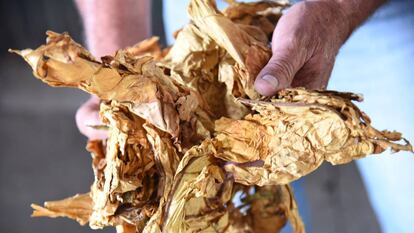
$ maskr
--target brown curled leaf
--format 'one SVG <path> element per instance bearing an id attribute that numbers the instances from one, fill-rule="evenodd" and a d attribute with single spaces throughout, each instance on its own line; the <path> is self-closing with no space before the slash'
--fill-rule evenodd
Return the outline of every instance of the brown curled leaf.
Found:
<path id="1" fill-rule="evenodd" d="M 369 118 L 352 103 L 353 99 L 362 99 L 353 94 L 341 93 L 330 91 L 309 91 L 302 89 L 286 89 L 277 96 L 269 101 L 257 101 L 249 100 L 241 101 L 252 107 L 257 113 L 247 116 L 242 120 L 235 120 L 224 118 L 216 121 L 216 135 L 214 143 L 218 152 L 215 156 L 224 160 L 233 162 L 225 166 L 226 170 L 235 176 L 236 181 L 248 185 L 286 184 L 308 174 L 318 168 L 322 162 L 327 161 L 334 165 L 346 163 L 373 154 L 377 154 L 389 149 L 396 151 L 413 151 L 412 145 L 397 132 L 379 131 L 371 126 Z M 242 164 L 256 161 L 263 161 L 258 165 L 246 166 Z"/>
<path id="2" fill-rule="evenodd" d="M 49 201 L 44 203 L 44 207 L 38 206 L 40 205 L 32 204 L 31 206 L 34 210 L 32 216 L 35 217 L 45 216 L 53 218 L 60 217 L 67 217 L 76 220 L 79 224 L 83 225 L 87 223 L 92 212 L 92 208 L 93 202 L 90 196 L 90 192 L 85 194 L 78 194 L 72 197 L 57 201 Z"/>
<path id="3" fill-rule="evenodd" d="M 302 89 L 287 89 L 270 98 L 259 98 L 253 87 L 255 77 L 271 56 L 269 44 L 272 32 L 285 7 L 285 2 L 265 1 L 250 3 L 230 1 L 230 7 L 220 13 L 212 0 L 191 0 L 189 7 L 191 22 L 177 32 L 175 44 L 171 48 L 161 49 L 155 36 L 130 47 L 120 50 L 113 56 L 106 56 L 98 60 L 66 34 L 48 32 L 47 43 L 34 50 L 15 51 L 28 62 L 37 78 L 52 86 L 78 88 L 101 98 L 100 113 L 103 125 L 92 127 L 105 128 L 110 136 L 106 140 L 89 142 L 87 148 L 91 153 L 95 179 L 90 193 L 59 201 L 46 203 L 45 207 L 34 205 L 34 216 L 67 216 L 95 229 L 113 225 L 119 233 L 143 232 L 150 233 L 173 232 L 279 232 L 289 221 L 295 233 L 305 232 L 289 183 L 316 170 L 324 160 L 334 164 L 341 164 L 373 154 L 377 154 L 387 149 L 412 151 L 412 146 L 398 132 L 380 131 L 371 126 L 371 120 L 351 101 L 362 101 L 361 95 L 331 91 L 310 91 Z"/>

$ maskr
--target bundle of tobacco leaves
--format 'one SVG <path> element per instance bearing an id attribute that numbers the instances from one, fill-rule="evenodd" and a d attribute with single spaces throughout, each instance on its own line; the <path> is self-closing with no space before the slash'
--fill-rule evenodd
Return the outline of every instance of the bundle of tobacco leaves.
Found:
<path id="1" fill-rule="evenodd" d="M 303 89 L 285 89 L 272 98 L 259 98 L 253 87 L 254 79 L 271 56 L 269 43 L 273 29 L 287 4 L 280 2 L 266 1 L 254 3 L 233 3 L 221 13 L 212 0 L 191 0 L 188 11 L 192 21 L 176 34 L 176 43 L 170 48 L 162 50 L 154 37 L 99 60 L 65 34 L 49 32 L 46 44 L 34 50 L 15 51 L 29 63 L 36 77 L 49 85 L 79 88 L 101 98 L 100 115 L 109 136 L 107 140 L 89 142 L 87 148 L 91 153 L 95 180 L 89 192 L 58 201 L 45 202 L 44 207 L 33 205 L 33 216 L 69 217 L 94 229 L 113 226 L 120 232 L 278 232 L 289 220 L 295 232 L 305 232 L 289 183 L 315 170 L 325 161 L 335 164 L 343 164 L 387 149 L 412 151 L 411 145 L 396 132 L 379 131 L 372 127 L 369 118 L 351 102 L 362 101 L 362 96 L 332 91 L 311 91 Z M 233 203 L 234 196 L 242 197 Z M 402 144 L 398 143 L 401 139 L 406 141 Z"/>

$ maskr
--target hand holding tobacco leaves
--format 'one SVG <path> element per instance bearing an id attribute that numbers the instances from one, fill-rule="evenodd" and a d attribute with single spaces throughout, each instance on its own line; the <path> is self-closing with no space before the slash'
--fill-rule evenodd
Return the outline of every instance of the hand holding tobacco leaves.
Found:
<path id="1" fill-rule="evenodd" d="M 175 45 L 162 51 L 157 44 L 157 38 L 150 38 L 132 47 L 120 50 L 113 56 L 105 56 L 100 62 L 67 35 L 48 32 L 47 44 L 33 50 L 16 51 L 31 65 L 35 76 L 50 85 L 79 88 L 102 99 L 100 115 L 109 135 L 108 139 L 89 142 L 87 148 L 91 153 L 95 179 L 90 192 L 58 201 L 46 202 L 44 207 L 33 205 L 33 216 L 66 217 L 72 218 L 95 229 L 113 225 L 120 232 L 279 232 L 289 219 L 295 232 L 305 232 L 289 183 L 315 170 L 325 161 L 335 164 L 343 164 L 387 149 L 412 151 L 412 146 L 396 132 L 379 131 L 371 126 L 369 118 L 351 102 L 362 101 L 362 96 L 332 91 L 310 91 L 299 88 L 282 90 L 270 98 L 260 98 L 254 89 L 254 79 L 270 58 L 269 38 L 286 4 L 275 2 L 233 3 L 223 12 L 218 11 L 211 0 L 191 0 L 189 8 L 191 22 L 178 32 Z M 232 199 L 236 193 L 242 193 L 241 205 L 233 204 Z"/>
<path id="2" fill-rule="evenodd" d="M 340 48 L 354 30 L 368 18 L 385 0 L 360 0 L 352 1 L 330 0 L 308 0 L 298 2 L 289 8 L 287 12 L 281 17 L 272 35 L 272 56 L 259 74 L 255 82 L 256 90 L 261 94 L 267 96 L 273 96 L 279 90 L 291 87 L 305 87 L 309 89 L 325 89 L 331 74 L 336 56 Z"/>

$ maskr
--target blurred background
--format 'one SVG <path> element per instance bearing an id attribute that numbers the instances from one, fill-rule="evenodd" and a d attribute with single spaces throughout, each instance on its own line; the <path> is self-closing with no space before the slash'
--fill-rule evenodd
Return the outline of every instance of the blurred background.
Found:
<path id="1" fill-rule="evenodd" d="M 86 138 L 79 133 L 75 125 L 74 116 L 77 108 L 87 98 L 87 94 L 71 89 L 51 88 L 34 78 L 28 65 L 20 58 L 7 52 L 7 48 L 34 48 L 45 42 L 45 31 L 68 32 L 78 42 L 83 43 L 82 29 L 80 19 L 74 4 L 71 0 L 56 1 L 52 0 L 22 0 L 6 1 L 2 0 L 0 17 L 2 24 L 0 28 L 0 181 L 0 207 L 1 211 L 0 232 L 16 233 L 31 232 L 57 232 L 64 233 L 93 232 L 88 226 L 81 227 L 77 222 L 64 218 L 53 219 L 45 218 L 31 218 L 31 203 L 41 204 L 45 201 L 61 199 L 77 193 L 87 192 L 93 181 L 90 155 L 84 150 Z M 328 233 L 334 232 L 338 233 L 353 232 L 379 233 L 380 229 L 371 208 L 359 174 L 354 163 L 347 165 L 335 167 L 326 164 L 316 172 L 303 179 L 304 199 L 309 220 L 307 228 L 309 232 Z M 153 1 L 153 34 L 163 37 L 160 1 Z M 100 232 L 114 232 L 114 229 L 106 229 Z"/>

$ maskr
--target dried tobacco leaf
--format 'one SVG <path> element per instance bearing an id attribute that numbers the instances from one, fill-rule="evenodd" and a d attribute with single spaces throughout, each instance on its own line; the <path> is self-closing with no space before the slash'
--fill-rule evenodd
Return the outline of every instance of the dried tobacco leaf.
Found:
<path id="1" fill-rule="evenodd" d="M 110 104 L 102 104 L 101 109 L 103 120 L 110 127 L 105 156 L 106 164 L 101 179 L 96 179 L 91 189 L 91 194 L 94 201 L 93 211 L 88 222 L 92 228 L 101 228 L 108 225 L 112 225 L 117 220 L 113 218 L 123 213 L 119 208 L 140 206 L 140 219 L 144 219 L 151 217 L 146 214 L 153 211 L 155 203 L 150 202 L 152 196 L 156 191 L 158 176 L 155 166 L 154 156 L 150 143 L 147 138 L 147 134 L 144 128 L 145 120 L 129 112 L 125 106 L 119 105 L 114 101 Z M 144 225 L 139 221 L 133 223 L 137 225 Z M 127 223 L 134 220 L 124 219 Z M 149 202 L 146 206 L 141 204 Z"/>
<path id="2" fill-rule="evenodd" d="M 87 223 L 92 211 L 92 199 L 89 193 L 84 194 L 78 194 L 72 197 L 67 198 L 59 201 L 49 201 L 44 203 L 44 207 L 38 206 L 40 205 L 32 204 L 31 206 L 34 210 L 32 216 L 37 217 L 45 216 L 54 218 L 57 217 L 67 217 L 75 220 L 82 225 Z"/>
<path id="3" fill-rule="evenodd" d="M 204 31 L 209 37 L 217 43 L 220 47 L 224 48 L 235 62 L 233 69 L 236 73 L 239 87 L 238 91 L 242 96 L 246 95 L 251 98 L 257 98 L 258 96 L 254 89 L 254 80 L 261 69 L 267 62 L 271 55 L 271 51 L 268 46 L 268 39 L 266 34 L 258 27 L 247 25 L 237 24 L 218 11 L 212 1 L 206 0 L 191 1 L 188 9 L 190 17 L 197 27 L 201 29 L 209 29 Z M 236 95 L 236 97 L 241 97 Z"/>
<path id="4" fill-rule="evenodd" d="M 347 163 L 353 160 L 372 154 L 380 153 L 389 148 L 396 152 L 400 150 L 413 151 L 412 146 L 399 133 L 377 130 L 370 125 L 370 119 L 353 104 L 351 100 L 363 101 L 361 97 L 350 93 L 339 93 L 331 91 L 309 91 L 302 89 L 287 89 L 278 93 L 278 96 L 268 101 L 240 100 L 253 108 L 258 113 L 246 116 L 242 121 L 224 118 L 217 121 L 215 130 L 217 135 L 212 142 L 217 152 L 215 156 L 231 163 L 225 166 L 226 171 L 233 174 L 237 182 L 247 185 L 267 185 L 286 184 L 308 174 L 318 168 L 324 160 L 334 165 Z M 250 166 L 243 163 L 255 162 L 256 166 Z M 405 144 L 395 143 L 404 139 Z"/>
<path id="5" fill-rule="evenodd" d="M 304 226 L 299 216 L 296 203 L 293 196 L 293 192 L 289 185 L 274 186 L 270 186 L 259 187 L 255 187 L 255 192 L 252 194 L 245 192 L 245 196 L 242 198 L 243 204 L 250 207 L 246 210 L 247 214 L 240 219 L 237 224 L 244 223 L 244 231 L 237 229 L 236 232 L 247 232 L 246 224 L 248 227 L 248 232 L 278 232 L 285 226 L 287 219 L 291 223 L 293 232 L 304 232 Z"/>
<path id="6" fill-rule="evenodd" d="M 177 33 L 176 42 L 171 48 L 162 50 L 154 37 L 117 52 L 114 56 L 105 56 L 99 61 L 67 35 L 48 32 L 47 43 L 35 50 L 15 51 L 29 63 L 35 76 L 49 85 L 79 88 L 102 99 L 100 114 L 104 125 L 94 127 L 106 128 L 109 136 L 107 140 L 89 142 L 87 148 L 92 153 L 92 163 L 95 179 L 89 194 L 79 195 L 59 201 L 47 202 L 43 208 L 35 204 L 33 216 L 66 217 L 72 218 L 95 229 L 113 225 L 119 233 L 145 232 L 149 233 L 168 232 L 279 232 L 289 220 L 295 233 L 305 232 L 292 191 L 288 183 L 315 170 L 325 160 L 333 164 L 340 164 L 388 149 L 413 151 L 410 143 L 398 144 L 402 138 L 400 133 L 376 130 L 370 124 L 370 119 L 353 104 L 353 100 L 362 101 L 361 96 L 331 91 L 310 91 L 302 89 L 289 89 L 279 92 L 274 98 L 259 100 L 253 86 L 255 77 L 271 56 L 269 44 L 271 34 L 287 3 L 270 1 L 251 3 L 239 3 L 231 1 L 230 6 L 222 12 L 218 11 L 213 0 L 190 0 L 189 11 L 192 21 Z M 241 195 L 241 204 L 231 201 Z"/>
<path id="7" fill-rule="evenodd" d="M 230 5 L 224 10 L 223 14 L 232 21 L 239 24 L 255 26 L 261 29 L 261 30 L 267 34 L 269 41 L 274 29 L 274 26 L 282 15 L 282 10 L 290 5 L 288 1 L 263 1 L 261 2 L 235 2 Z"/>
<path id="8" fill-rule="evenodd" d="M 223 232 L 228 226 L 228 213 L 224 204 L 231 200 L 232 188 L 233 181 L 227 176 L 224 171 L 214 159 L 214 158 L 205 152 L 210 148 L 191 148 L 182 159 L 177 170 L 171 192 L 172 196 L 167 203 L 165 221 L 163 225 L 163 231 L 172 232 Z"/>
<path id="9" fill-rule="evenodd" d="M 35 50 L 28 49 L 17 52 L 33 67 L 34 75 L 46 83 L 52 86 L 76 87 L 95 95 L 104 100 L 118 101 L 123 105 L 128 107 L 131 112 L 143 118 L 160 129 L 176 137 L 182 136 L 181 140 L 193 144 L 199 140 L 210 136 L 213 125 L 209 116 L 199 105 L 199 95 L 183 86 L 177 84 L 165 75 L 163 70 L 156 66 L 156 61 L 150 56 L 139 56 L 135 54 L 130 58 L 128 49 L 119 51 L 114 58 L 108 56 L 103 58 L 102 63 L 93 58 L 88 51 L 75 42 L 66 34 L 60 34 L 48 32 L 47 44 Z M 190 135 L 186 134 L 180 134 L 180 130 L 194 133 Z M 198 121 L 192 114 L 197 114 Z"/>

